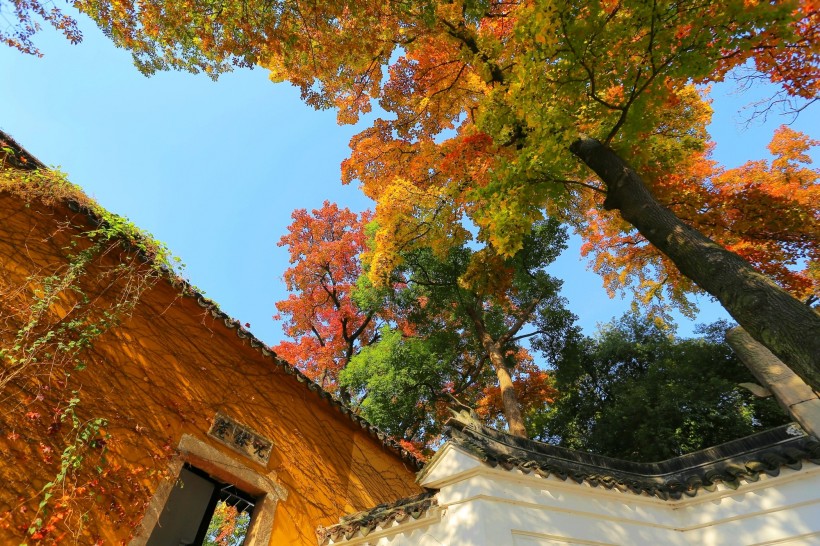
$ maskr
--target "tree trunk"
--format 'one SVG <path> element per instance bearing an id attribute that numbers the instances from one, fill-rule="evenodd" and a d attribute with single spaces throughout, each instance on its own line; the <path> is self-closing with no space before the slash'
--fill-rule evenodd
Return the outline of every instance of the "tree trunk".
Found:
<path id="1" fill-rule="evenodd" d="M 513 382 L 509 371 L 505 364 L 502 352 L 495 341 L 485 331 L 482 335 L 482 343 L 488 354 L 498 379 L 504 411 L 504 415 L 507 421 L 509 433 L 516 436 L 528 438 L 519 402 L 515 392 Z"/>
<path id="2" fill-rule="evenodd" d="M 820 399 L 816 393 L 789 368 L 758 342 L 754 340 L 740 326 L 727 331 L 725 338 L 735 353 L 763 387 L 769 390 L 774 396 L 781 408 L 808 433 L 816 436 L 820 435 Z"/>
<path id="3" fill-rule="evenodd" d="M 504 361 L 501 345 L 488 332 L 482 318 L 476 309 L 481 305 L 481 301 L 475 301 L 476 308 L 471 308 L 469 305 L 465 306 L 465 311 L 472 321 L 485 353 L 489 358 L 498 378 L 503 407 L 504 416 L 508 424 L 508 431 L 511 435 L 528 438 L 521 410 L 510 373 Z"/>
<path id="4" fill-rule="evenodd" d="M 570 150 L 597 174 L 607 187 L 604 209 L 619 211 L 624 220 L 630 223 L 652 244 L 672 260 L 681 272 L 718 300 L 736 321 L 753 337 L 774 353 L 815 390 L 820 389 L 820 317 L 810 308 L 794 298 L 738 255 L 727 250 L 684 223 L 655 200 L 639 175 L 633 170 L 613 151 L 595 139 L 582 138 L 572 144 Z"/>

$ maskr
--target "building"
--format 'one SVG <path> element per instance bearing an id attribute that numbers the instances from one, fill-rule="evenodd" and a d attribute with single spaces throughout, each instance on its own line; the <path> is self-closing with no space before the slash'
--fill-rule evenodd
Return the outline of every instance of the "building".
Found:
<path id="1" fill-rule="evenodd" d="M 244 327 L 156 261 L 161 259 L 149 242 L 94 205 L 75 189 L 41 169 L 43 165 L 6 135 L 0 134 L 0 298 L 0 337 L 3 360 L 0 388 L 4 399 L 0 416 L 0 482 L 0 544 L 18 544 L 27 537 L 34 543 L 127 544 L 192 544 L 201 538 L 219 501 L 252 514 L 245 545 L 314 544 L 316 524 L 332 525 L 342 514 L 424 491 L 414 480 L 419 464 L 415 458 L 274 354 Z"/>

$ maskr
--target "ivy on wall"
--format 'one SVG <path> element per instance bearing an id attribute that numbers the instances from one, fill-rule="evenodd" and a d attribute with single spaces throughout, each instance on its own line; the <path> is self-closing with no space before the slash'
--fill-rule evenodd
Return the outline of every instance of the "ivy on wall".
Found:
<path id="1" fill-rule="evenodd" d="M 108 463 L 105 446 L 111 441 L 108 418 L 83 411 L 83 393 L 76 388 L 76 375 L 102 373 L 89 365 L 88 355 L 96 340 L 129 316 L 145 291 L 177 264 L 164 245 L 139 230 L 130 222 L 99 207 L 57 171 L 11 168 L 7 159 L 15 151 L 4 147 L 0 156 L 0 193 L 13 194 L 31 207 L 34 202 L 48 205 L 67 203 L 87 225 L 79 227 L 57 222 L 50 244 L 61 244 L 58 254 L 63 260 L 23 273 L 25 249 L 18 249 L 21 255 L 1 257 L 6 266 L 0 274 L 0 450 L 8 463 L 6 486 L 15 490 L 16 504 L 0 507 L 0 528 L 17 532 L 24 543 L 98 539 L 85 533 L 92 505 L 108 502 L 105 513 L 118 522 L 135 526 L 151 493 L 139 479 L 140 473 L 157 473 L 157 469 L 131 467 L 126 469 Z M 137 511 L 122 505 L 125 497 Z M 129 519 L 129 512 L 140 514 L 136 519 Z M 52 476 L 47 482 L 37 476 Z M 116 260 L 105 258 L 116 253 Z"/>

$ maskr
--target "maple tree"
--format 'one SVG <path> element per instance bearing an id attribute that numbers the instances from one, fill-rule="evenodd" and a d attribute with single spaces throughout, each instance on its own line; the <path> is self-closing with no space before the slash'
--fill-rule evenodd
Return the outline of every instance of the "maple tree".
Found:
<path id="1" fill-rule="evenodd" d="M 695 285 L 717 298 L 744 329 L 780 357 L 815 388 L 820 388 L 820 317 L 733 250 L 740 250 L 769 272 L 768 264 L 800 262 L 801 250 L 788 242 L 759 245 L 753 252 L 715 228 L 729 249 L 703 234 L 715 215 L 695 214 L 683 220 L 655 199 L 666 183 L 668 203 L 691 197 L 697 211 L 710 205 L 686 194 L 710 190 L 717 171 L 698 174 L 697 160 L 709 148 L 701 117 L 703 97 L 691 85 L 720 81 L 734 68 L 753 65 L 758 73 L 781 86 L 786 98 L 815 102 L 820 84 L 820 13 L 814 0 L 730 0 L 725 2 L 612 0 L 594 2 L 520 1 L 328 1 L 204 2 L 200 0 L 78 0 L 76 6 L 93 17 L 116 43 L 131 50 L 144 73 L 172 67 L 216 75 L 237 65 L 263 65 L 275 81 L 287 80 L 300 87 L 305 101 L 318 108 L 338 108 L 340 122 L 352 122 L 376 100 L 388 114 L 352 140 L 353 154 L 344 166 L 344 179 L 360 181 L 366 194 L 377 201 L 376 215 L 380 228 L 370 259 L 374 278 L 386 278 L 409 246 L 456 247 L 471 236 L 470 222 L 488 252 L 511 257 L 546 209 L 585 231 L 591 204 L 605 234 L 615 229 L 635 230 L 681 274 L 654 280 L 644 272 L 643 295 L 658 293 L 668 285 L 676 298 Z M 769 198 L 751 200 L 735 212 L 750 221 L 771 214 Z M 752 191 L 729 183 L 723 188 L 739 199 Z M 796 211 L 817 223 L 817 211 Z M 619 271 L 609 282 L 630 280 Z M 650 270 L 659 259 L 644 260 Z"/>
<path id="2" fill-rule="evenodd" d="M 287 246 L 292 266 L 284 272 L 284 278 L 290 297 L 275 304 L 278 312 L 274 319 L 285 319 L 283 329 L 290 340 L 281 342 L 274 347 L 274 351 L 326 388 L 335 389 L 337 382 L 338 374 L 361 347 L 371 344 L 378 339 L 381 318 L 378 302 L 364 303 L 355 301 L 356 284 L 361 272 L 359 256 L 365 248 L 365 225 L 372 215 L 368 211 L 359 215 L 325 200 L 322 207 L 309 213 L 305 209 L 294 210 L 288 232 L 280 239 L 279 246 Z"/>
<path id="3" fill-rule="evenodd" d="M 279 243 L 289 248 L 292 265 L 283 276 L 292 295 L 276 304 L 281 316 L 289 317 L 283 328 L 291 340 L 282 342 L 273 349 L 323 385 L 338 390 L 346 400 L 362 408 L 373 422 L 401 437 L 414 439 L 420 447 L 435 437 L 445 416 L 443 403 L 457 395 L 477 406 L 487 420 L 502 416 L 514 434 L 526 435 L 523 410 L 541 405 L 553 394 L 547 375 L 536 367 L 519 341 L 537 336 L 571 318 L 558 294 L 560 283 L 542 270 L 563 250 L 566 234 L 555 220 L 539 222 L 527 239 L 527 246 L 507 260 L 490 254 L 491 263 L 472 260 L 474 252 L 465 246 L 449 249 L 446 257 L 437 257 L 429 248 L 410 250 L 402 266 L 393 272 L 390 287 L 375 287 L 369 282 L 358 256 L 366 248 L 368 212 L 358 215 L 327 202 L 315 211 L 296 210 L 293 214 L 294 221 Z M 521 333 L 526 325 L 535 325 L 531 332 Z"/>
<path id="4" fill-rule="evenodd" d="M 757 31 L 739 32 L 744 15 L 726 22 L 731 31 L 722 37 L 712 23 L 727 13 L 682 12 L 679 4 L 653 7 L 622 3 L 537 13 L 511 25 L 515 13 L 505 11 L 503 39 L 497 40 L 491 12 L 475 25 L 463 18 L 451 34 L 442 33 L 434 44 L 409 46 L 384 86 L 381 105 L 395 115 L 395 120 L 380 120 L 352 141 L 353 153 L 345 165 L 346 180 L 361 180 L 368 195 L 378 201 L 377 218 L 383 227 L 380 250 L 371 257 L 378 270 L 388 271 L 406 243 L 422 237 L 442 242 L 467 235 L 458 225 L 464 215 L 478 225 L 480 239 L 503 255 L 515 249 L 544 206 L 559 210 L 585 234 L 611 287 L 637 277 L 636 287 L 646 302 L 664 288 L 680 303 L 694 283 L 720 300 L 737 321 L 755 329 L 759 338 L 814 385 L 820 384 L 818 366 L 820 318 L 740 258 L 704 237 L 694 226 L 753 259 L 764 271 L 777 272 L 798 297 L 817 288 L 816 278 L 788 275 L 788 266 L 816 256 L 818 212 L 811 195 L 816 195 L 816 171 L 804 169 L 803 183 L 787 182 L 792 173 L 773 168 L 760 186 L 773 181 L 773 188 L 753 195 L 706 160 L 708 109 L 690 81 L 720 78 L 745 51 L 754 50 Z M 813 99 L 816 88 L 816 57 L 810 49 L 802 80 L 787 82 L 787 91 Z M 601 232 L 621 235 L 629 262 L 612 252 Z M 684 222 L 659 204 L 652 191 L 671 204 L 683 201 Z M 780 218 L 772 215 L 772 204 L 798 221 L 771 230 Z M 572 162 L 567 149 L 599 175 L 597 182 Z M 793 52 L 815 47 L 798 35 Z M 762 216 L 770 219 L 760 230 L 744 230 Z M 456 136 L 444 140 L 434 138 L 455 127 Z M 785 189 L 799 190 L 794 199 L 784 201 Z M 521 42 L 516 32 L 529 32 L 530 41 Z M 636 250 L 644 250 L 643 260 L 636 260 Z M 776 46 L 769 39 L 761 52 Z M 399 198 L 412 195 L 412 205 Z M 487 50 L 500 55 L 488 60 Z M 715 213 L 721 201 L 724 214 Z M 723 39 L 718 52 L 711 49 Z"/>
<path id="5" fill-rule="evenodd" d="M 743 257 L 799 299 L 808 301 L 818 289 L 820 254 L 817 244 L 820 237 L 816 203 L 820 202 L 820 186 L 816 182 L 818 173 L 807 166 L 812 162 L 806 151 L 818 143 L 784 125 L 776 131 L 769 148 L 775 160 L 750 161 L 738 168 L 725 170 L 709 159 L 709 149 L 693 154 L 677 172 L 659 179 L 653 188 L 658 201 L 687 224 L 697 225 L 703 234 Z M 661 290 L 684 312 L 693 310 L 685 296 L 693 287 L 669 259 L 621 221 L 604 211 L 590 207 L 581 231 L 586 241 L 581 252 L 592 257 L 594 269 L 602 275 L 611 291 L 630 285 L 644 304 L 660 312 Z"/>

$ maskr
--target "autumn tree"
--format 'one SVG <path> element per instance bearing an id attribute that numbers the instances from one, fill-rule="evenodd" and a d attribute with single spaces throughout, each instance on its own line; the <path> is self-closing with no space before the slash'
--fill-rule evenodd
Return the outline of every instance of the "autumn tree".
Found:
<path id="1" fill-rule="evenodd" d="M 546 268 L 565 247 L 566 233 L 555 219 L 536 223 L 519 251 L 508 259 L 463 245 L 450 248 L 442 257 L 428 247 L 407 251 L 399 267 L 390 275 L 393 288 L 392 304 L 399 308 L 395 314 L 403 317 L 402 336 L 389 336 L 356 356 L 342 381 L 365 390 L 366 398 L 362 404 L 373 416 L 393 412 L 383 403 L 401 398 L 397 390 L 413 384 L 429 408 L 444 394 L 468 395 L 468 400 L 488 417 L 495 412 L 490 408 L 497 407 L 512 434 L 527 437 L 525 414 L 533 406 L 545 404 L 552 394 L 548 376 L 536 367 L 522 341 L 552 335 L 575 319 L 565 308 L 566 301 L 559 295 L 560 282 L 546 272 Z M 409 396 L 405 405 L 412 405 L 414 396 Z M 407 421 L 413 413 L 403 413 L 402 417 Z M 520 395 L 528 396 L 524 405 Z M 387 376 L 395 379 L 385 382 Z"/>
<path id="2" fill-rule="evenodd" d="M 645 316 L 630 313 L 602 327 L 594 337 L 579 336 L 562 348 L 562 356 L 555 361 L 554 379 L 559 392 L 559 398 L 539 423 L 541 439 L 553 440 L 563 446 L 630 460 L 658 461 L 716 445 L 785 423 L 789 420 L 772 399 L 756 399 L 738 384 L 755 380 L 722 339 L 727 325 L 719 323 L 703 328 L 702 338 L 682 339 Z"/>
<path id="3" fill-rule="evenodd" d="M 544 211 L 561 215 L 584 233 L 591 206 L 597 220 L 641 235 L 682 275 L 651 283 L 683 293 L 694 285 L 714 296 L 741 325 L 816 388 L 820 388 L 820 317 L 734 251 L 703 234 L 712 216 L 698 214 L 682 219 L 655 197 L 663 194 L 667 206 L 711 186 L 717 171 L 699 172 L 698 159 L 708 147 L 701 93 L 691 85 L 721 81 L 733 68 L 749 65 L 782 88 L 784 100 L 815 101 L 820 87 L 820 15 L 813 0 L 700 2 L 695 0 L 646 2 L 640 0 L 481 2 L 325 1 L 208 2 L 79 0 L 75 5 L 95 19 L 117 44 L 130 49 L 143 72 L 174 68 L 217 74 L 236 65 L 258 64 L 268 68 L 274 81 L 286 80 L 300 87 L 305 101 L 318 108 L 337 108 L 340 122 L 352 122 L 376 100 L 388 114 L 352 140 L 353 154 L 344 166 L 344 179 L 360 181 L 366 194 L 377 201 L 376 218 L 381 228 L 372 257 L 374 277 L 385 279 L 409 246 L 441 248 L 462 244 L 473 232 L 462 227 L 464 218 L 476 225 L 478 240 L 491 255 L 513 256 Z M 789 244 L 761 245 L 755 262 L 801 261 Z M 748 218 L 771 215 L 768 199 L 754 200 L 736 212 Z M 817 223 L 816 207 L 793 212 Z M 694 197 L 695 212 L 709 205 Z M 644 293 L 659 292 L 648 284 Z"/>
<path id="4" fill-rule="evenodd" d="M 450 229 L 465 214 L 480 226 L 479 239 L 502 254 L 516 248 L 531 222 L 542 215 L 541 206 L 554 207 L 587 235 L 592 214 L 608 232 L 625 233 L 641 246 L 646 239 L 653 245 L 649 259 L 624 261 L 607 276 L 611 286 L 640 274 L 635 287 L 648 300 L 666 285 L 679 302 L 695 283 L 720 300 L 737 320 L 751 327 L 810 381 L 817 385 L 820 321 L 814 313 L 732 253 L 703 236 L 693 225 L 732 245 L 739 229 L 765 216 L 771 219 L 751 236 L 763 235 L 762 244 L 755 244 L 754 261 L 766 269 L 783 271 L 816 252 L 818 212 L 810 196 L 817 172 L 807 171 L 809 184 L 782 183 L 790 175 L 770 177 L 799 192 L 795 200 L 784 200 L 779 188 L 750 197 L 739 187 L 723 183 L 727 178 L 706 159 L 708 108 L 689 82 L 696 72 L 688 71 L 676 83 L 674 70 L 695 69 L 704 59 L 688 57 L 693 52 L 709 57 L 712 14 L 698 14 L 706 20 L 678 24 L 695 14 L 668 5 L 664 9 L 619 4 L 611 9 L 590 7 L 530 13 L 510 29 L 503 28 L 516 13 L 508 12 L 484 19 L 474 28 L 464 19 L 454 26 L 455 41 L 446 35 L 429 48 L 413 43 L 384 87 L 382 105 L 397 116 L 394 120 L 380 121 L 353 140 L 353 155 L 345 165 L 347 180 L 361 180 L 367 193 L 379 203 L 377 218 L 384 227 L 373 262 L 386 271 L 400 255 L 396 249 L 421 237 L 441 241 L 466 236 Z M 810 227 L 796 231 L 765 229 L 777 222 L 771 203 Z M 648 187 L 685 212 L 688 225 L 658 203 Z M 561 151 L 566 146 L 599 176 L 592 180 Z M 705 215 L 704 208 L 721 201 L 729 205 L 744 202 L 743 208 Z M 498 58 L 479 62 L 465 56 L 472 42 L 475 57 L 501 51 Z M 795 286 L 798 297 L 816 287 L 816 281 Z M 442 140 L 432 139 L 455 125 L 458 136 Z M 609 256 L 609 247 L 594 246 L 600 264 Z M 709 192 L 714 181 L 722 182 L 707 202 L 696 194 Z M 413 205 L 397 200 L 398 194 L 414 195 Z M 714 51 L 712 70 L 720 70 L 722 60 Z M 738 38 L 735 30 L 722 37 L 729 45 Z M 549 26 L 559 23 L 557 42 Z M 531 41 L 516 41 L 527 30 Z M 737 244 L 735 250 L 751 250 L 751 246 Z M 809 91 L 790 87 L 797 94 Z"/>
<path id="5" fill-rule="evenodd" d="M 406 439 L 417 452 L 425 454 L 438 442 L 445 422 L 451 416 L 450 409 L 468 409 L 484 422 L 502 429 L 507 424 L 501 393 L 496 376 L 480 348 L 470 345 L 471 338 L 452 328 L 440 328 L 423 335 L 408 336 L 396 329 L 384 328 L 380 341 L 363 349 L 341 373 L 341 383 L 358 395 L 353 402 L 366 418 L 394 437 Z M 535 364 L 527 351 L 518 346 L 516 352 L 507 355 L 513 389 L 518 402 L 528 436 L 533 436 L 539 429 L 535 427 L 556 395 L 550 374 Z"/>
<path id="6" fill-rule="evenodd" d="M 288 299 L 275 303 L 278 313 L 274 318 L 284 321 L 283 328 L 289 339 L 273 347 L 277 354 L 293 364 L 324 387 L 335 389 L 339 372 L 361 348 L 378 340 L 380 319 L 378 302 L 357 302 L 353 296 L 361 270 L 359 256 L 365 249 L 364 226 L 372 215 L 367 212 L 359 214 L 325 201 L 322 207 L 309 213 L 305 209 L 294 210 L 288 232 L 278 243 L 288 248 L 291 266 L 283 275 L 289 294 Z"/>
<path id="7" fill-rule="evenodd" d="M 246 538 L 251 519 L 249 512 L 241 512 L 237 510 L 235 506 L 230 505 L 223 501 L 217 503 L 207 529 L 205 537 L 203 541 L 203 546 L 241 546 Z"/>
<path id="8" fill-rule="evenodd" d="M 299 209 L 293 213 L 294 221 L 279 244 L 289 247 L 292 265 L 284 274 L 291 296 L 276 304 L 281 315 L 287 315 L 284 331 L 291 338 L 274 349 L 323 384 L 341 388 L 339 392 L 365 411 L 369 418 L 397 436 L 415 439 L 422 445 L 434 437 L 443 417 L 441 403 L 457 396 L 480 407 L 487 419 L 501 415 L 515 434 L 526 435 L 519 393 L 528 407 L 543 402 L 551 390 L 548 377 L 536 367 L 519 342 L 542 335 L 546 327 L 571 319 L 558 292 L 561 283 L 543 271 L 565 247 L 566 234 L 556 220 L 538 222 L 520 252 L 506 260 L 490 253 L 488 262 L 474 259 L 475 252 L 465 245 L 450 249 L 441 257 L 428 248 L 409 250 L 402 266 L 394 271 L 388 288 L 372 286 L 359 260 L 368 232 L 364 225 L 371 214 L 357 215 L 328 202 L 311 214 Z"/>

